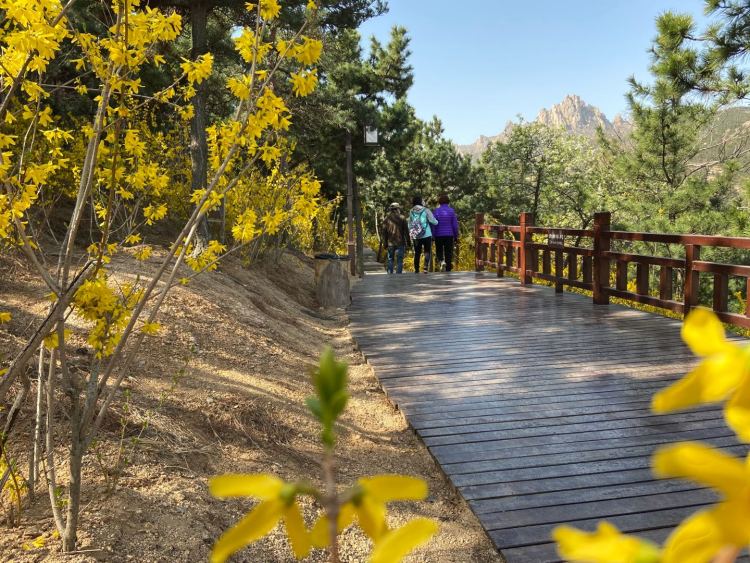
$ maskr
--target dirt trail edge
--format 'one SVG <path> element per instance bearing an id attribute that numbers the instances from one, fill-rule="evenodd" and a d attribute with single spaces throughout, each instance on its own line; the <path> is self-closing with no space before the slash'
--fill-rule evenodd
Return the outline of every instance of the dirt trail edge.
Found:
<path id="1" fill-rule="evenodd" d="M 440 535 L 409 558 L 413 562 L 502 562 L 478 523 L 399 412 L 389 402 L 346 328 L 346 314 L 320 311 L 315 303 L 311 260 L 288 252 L 272 262 L 247 268 L 238 260 L 229 260 L 219 269 L 171 292 L 161 315 L 162 331 L 146 343 L 126 379 L 124 388 L 93 451 L 87 455 L 79 554 L 61 556 L 44 489 L 37 487 L 37 501 L 25 509 L 19 527 L 0 527 L 0 561 L 206 561 L 214 540 L 253 506 L 252 501 L 219 501 L 208 495 L 207 478 L 220 473 L 270 472 L 287 479 L 318 479 L 318 427 L 302 404 L 312 390 L 309 373 L 326 344 L 350 364 L 351 401 L 342 420 L 338 461 L 339 482 L 348 484 L 364 474 L 395 473 L 424 476 L 431 485 L 427 502 L 394 504 L 393 527 L 419 515 L 440 520 Z M 7 261 L 0 264 L 0 306 L 13 314 L 13 321 L 0 327 L 0 356 L 7 359 L 20 349 L 44 309 L 44 288 L 36 284 L 21 263 Z M 290 562 L 295 560 L 279 527 L 272 534 L 232 558 L 237 562 Z M 33 413 L 30 399 L 11 440 L 11 453 L 21 468 L 25 466 Z M 366 561 L 371 544 L 357 529 L 349 528 L 341 539 L 344 562 Z M 154 266 L 123 255 L 117 258 L 116 278 L 119 282 L 148 278 Z M 83 322 L 75 334 L 80 370 L 90 359 Z M 325 561 L 325 554 L 318 550 L 307 561 Z M 306 506 L 306 517 L 312 522 L 313 508 Z M 65 466 L 58 465 L 58 474 L 65 475 Z M 57 460 L 65 458 L 60 447 Z"/>

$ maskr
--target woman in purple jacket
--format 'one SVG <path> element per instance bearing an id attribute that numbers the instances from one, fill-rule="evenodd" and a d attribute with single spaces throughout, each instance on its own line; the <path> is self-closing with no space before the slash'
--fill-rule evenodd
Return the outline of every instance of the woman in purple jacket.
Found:
<path id="1" fill-rule="evenodd" d="M 434 216 L 438 221 L 438 225 L 433 227 L 433 235 L 435 238 L 437 261 L 440 265 L 441 271 L 452 271 L 453 251 L 453 246 L 459 235 L 457 217 L 455 211 L 449 204 L 449 197 L 445 194 L 441 194 L 438 199 L 439 207 L 434 210 Z"/>

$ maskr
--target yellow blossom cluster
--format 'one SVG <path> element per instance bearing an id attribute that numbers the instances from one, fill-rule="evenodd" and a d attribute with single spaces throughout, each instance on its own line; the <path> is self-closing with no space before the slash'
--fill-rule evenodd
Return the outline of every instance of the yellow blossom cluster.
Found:
<path id="1" fill-rule="evenodd" d="M 75 294 L 73 302 L 75 312 L 84 319 L 94 324 L 93 328 L 89 332 L 87 340 L 94 349 L 97 357 L 101 358 L 111 355 L 120 340 L 122 334 L 130 319 L 133 309 L 142 297 L 143 291 L 127 283 L 118 291 L 108 283 L 106 275 L 102 273 L 96 279 L 85 281 Z"/>
<path id="2" fill-rule="evenodd" d="M 217 263 L 222 254 L 227 250 L 226 246 L 215 240 L 210 240 L 203 251 L 195 257 L 193 254 L 193 247 L 189 246 L 185 260 L 188 266 L 196 272 L 209 271 L 214 271 L 217 267 Z"/>
<path id="3" fill-rule="evenodd" d="M 253 174 L 247 180 L 240 183 L 229 195 L 228 201 L 229 217 L 233 224 L 232 233 L 237 242 L 246 243 L 263 234 L 274 235 L 283 230 L 291 235 L 293 239 L 300 233 L 312 230 L 315 218 L 321 207 L 319 198 L 321 185 L 304 167 L 283 173 L 280 166 L 276 165 L 269 175 Z"/>
<path id="4" fill-rule="evenodd" d="M 310 71 L 303 71 L 291 74 L 291 79 L 294 95 L 300 97 L 308 96 L 315 88 L 318 82 L 317 71 L 318 70 L 314 69 Z"/>
<path id="5" fill-rule="evenodd" d="M 213 548 L 211 562 L 220 563 L 243 547 L 260 539 L 276 527 L 279 522 L 283 523 L 295 557 L 301 559 L 307 557 L 313 548 L 324 548 L 330 546 L 328 516 L 320 516 L 308 531 L 297 498 L 310 492 L 309 486 L 285 482 L 275 476 L 266 474 L 230 474 L 212 478 L 209 491 L 218 498 L 253 497 L 260 499 L 259 503 L 242 521 L 222 535 Z M 374 548 L 369 559 L 370 563 L 392 563 L 400 561 L 413 549 L 429 540 L 438 530 L 437 522 L 424 518 L 416 518 L 397 529 L 389 529 L 386 520 L 388 504 L 392 502 L 425 500 L 428 486 L 422 479 L 398 475 L 379 475 L 360 479 L 348 495 L 352 499 L 341 506 L 336 527 L 340 533 L 356 522 L 374 543 Z"/>
<path id="6" fill-rule="evenodd" d="M 3 32 L 0 38 L 0 75 L 2 79 L 2 90 L 6 90 L 15 81 L 19 78 L 23 79 L 27 72 L 44 73 L 49 63 L 53 60 L 60 48 L 61 42 L 70 36 L 64 17 L 60 19 L 63 7 L 60 0 L 0 0 L 0 9 L 3 13 Z M 24 80 L 23 89 L 28 93 L 41 94 L 37 84 Z"/>

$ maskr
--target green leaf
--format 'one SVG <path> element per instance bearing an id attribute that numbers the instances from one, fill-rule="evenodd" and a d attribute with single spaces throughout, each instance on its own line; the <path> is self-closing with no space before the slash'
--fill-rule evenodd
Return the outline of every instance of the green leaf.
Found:
<path id="1" fill-rule="evenodd" d="M 309 396 L 311 397 L 307 397 L 305 401 L 307 406 L 317 419 L 321 421 L 323 420 L 323 414 L 321 405 L 319 399 L 313 396 Z"/>
<path id="2" fill-rule="evenodd" d="M 335 420 L 342 413 L 345 408 L 349 398 L 349 393 L 344 389 L 337 392 L 331 400 L 330 405 L 330 409 L 332 414 Z"/>

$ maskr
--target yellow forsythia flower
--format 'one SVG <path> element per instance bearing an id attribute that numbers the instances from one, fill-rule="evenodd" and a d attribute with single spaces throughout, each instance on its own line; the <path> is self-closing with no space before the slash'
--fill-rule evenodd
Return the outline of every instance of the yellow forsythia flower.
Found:
<path id="1" fill-rule="evenodd" d="M 139 249 L 134 253 L 134 257 L 138 260 L 143 261 L 148 260 L 152 254 L 153 250 L 151 246 L 145 245 Z"/>
<path id="2" fill-rule="evenodd" d="M 672 532 L 664 547 L 663 563 L 700 563 L 712 560 L 719 551 L 728 546 L 742 548 L 750 544 L 750 473 L 748 469 L 749 458 L 744 462 L 704 444 L 691 442 L 684 442 L 661 448 L 654 456 L 652 462 L 654 472 L 661 478 L 684 478 L 712 488 L 721 493 L 723 500 L 711 508 L 696 513 L 685 520 Z"/>
<path id="3" fill-rule="evenodd" d="M 309 95 L 315 88 L 318 82 L 317 70 L 313 70 L 308 72 L 292 73 L 290 78 L 295 96 L 302 97 Z"/>
<path id="4" fill-rule="evenodd" d="M 210 493 L 217 498 L 250 497 L 260 498 L 261 502 L 232 528 L 225 532 L 214 545 L 211 554 L 211 563 L 222 563 L 235 552 L 260 539 L 276 527 L 279 522 L 283 521 L 296 558 L 301 559 L 308 555 L 312 546 L 309 533 L 305 527 L 299 507 L 296 502 L 296 493 L 292 485 L 288 485 L 273 475 L 263 474 L 230 474 L 211 478 L 209 485 Z"/>
<path id="5" fill-rule="evenodd" d="M 0 312 L 0 324 L 9 322 L 12 318 L 12 317 L 11 313 L 7 312 Z"/>
<path id="6" fill-rule="evenodd" d="M 161 324 L 154 322 L 147 322 L 141 327 L 141 331 L 145 334 L 150 335 L 154 335 L 158 334 L 158 333 L 161 328 Z"/>
<path id="7" fill-rule="evenodd" d="M 152 205 L 154 204 L 148 206 L 143 209 L 143 213 L 146 220 L 146 225 L 153 225 L 154 222 L 162 219 L 166 216 L 167 212 L 167 208 L 166 204 Z"/>
<path id="8" fill-rule="evenodd" d="M 726 421 L 743 441 L 750 442 L 750 346 L 741 346 L 726 339 L 722 324 L 713 312 L 703 309 L 694 309 L 683 324 L 682 333 L 683 339 L 695 354 L 704 358 L 699 365 L 679 381 L 656 394 L 652 401 L 652 410 L 657 413 L 664 413 L 705 403 L 712 403 L 727 400 L 724 411 Z"/>
<path id="9" fill-rule="evenodd" d="M 410 521 L 403 526 L 384 535 L 375 545 L 369 559 L 370 563 L 398 563 L 415 548 L 427 542 L 437 533 L 439 526 L 435 521 L 425 518 L 417 518 Z"/>
<path id="10" fill-rule="evenodd" d="M 327 516 L 323 515 L 317 519 L 310 532 L 310 538 L 313 546 L 319 548 L 324 548 L 328 546 L 330 542 L 329 531 L 329 520 Z M 339 512 L 337 520 L 337 532 L 340 533 L 354 522 L 355 518 L 354 506 L 350 502 L 344 504 L 339 508 Z"/>
<path id="11" fill-rule="evenodd" d="M 213 56 L 211 53 L 207 53 L 202 55 L 195 61 L 184 59 L 181 68 L 187 77 L 188 82 L 200 84 L 211 74 L 213 65 Z"/>
<path id="12" fill-rule="evenodd" d="M 262 18 L 266 20 L 271 20 L 275 18 L 279 15 L 281 8 L 277 0 L 260 0 L 260 13 Z"/>
<path id="13" fill-rule="evenodd" d="M 422 479 L 413 477 L 397 475 L 379 475 L 359 479 L 357 483 L 363 493 L 354 498 L 353 502 L 359 525 L 368 536 L 376 542 L 382 538 L 388 531 L 386 520 L 387 510 L 387 503 L 397 501 L 413 501 L 424 500 L 428 493 L 428 486 Z"/>
<path id="14" fill-rule="evenodd" d="M 621 534 L 617 528 L 608 522 L 600 522 L 596 532 L 587 532 L 568 526 L 559 526 L 554 529 L 553 536 L 558 545 L 558 552 L 562 558 L 572 562 L 583 563 L 655 563 L 660 561 L 659 548 L 650 542 L 634 537 Z"/>
<path id="15" fill-rule="evenodd" d="M 232 233 L 234 238 L 237 242 L 244 243 L 250 242 L 252 240 L 261 232 L 257 227 L 257 215 L 253 209 L 247 209 L 237 218 L 236 223 L 232 228 Z"/>
<path id="16" fill-rule="evenodd" d="M 322 53 L 323 45 L 322 41 L 308 37 L 304 37 L 301 44 L 296 45 L 292 53 L 292 56 L 303 65 L 311 65 L 318 61 Z"/>
<path id="17" fill-rule="evenodd" d="M 51 332 L 48 336 L 43 339 L 44 346 L 51 350 L 59 348 L 59 340 L 57 330 Z M 64 329 L 64 338 L 66 342 L 71 334 L 71 331 L 67 329 Z"/>

